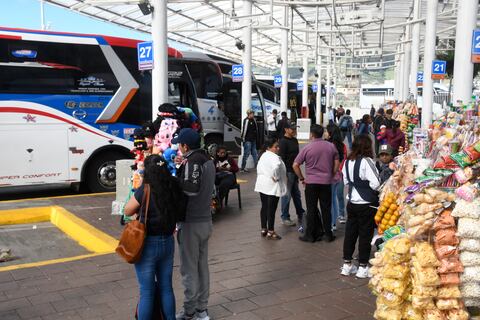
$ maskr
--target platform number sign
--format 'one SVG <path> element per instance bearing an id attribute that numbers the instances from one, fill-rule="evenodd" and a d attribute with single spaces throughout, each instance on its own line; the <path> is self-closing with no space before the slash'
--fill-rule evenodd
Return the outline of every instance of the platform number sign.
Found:
<path id="1" fill-rule="evenodd" d="M 473 63 L 480 63 L 480 30 L 475 30 L 473 31 L 472 40 L 472 54 L 471 58 Z"/>
<path id="2" fill-rule="evenodd" d="M 318 90 L 318 85 L 315 83 L 313 83 L 312 86 L 312 92 L 316 93 Z"/>
<path id="3" fill-rule="evenodd" d="M 304 86 L 304 84 L 303 80 L 299 80 L 296 85 L 297 87 L 297 91 L 299 91 L 303 90 Z"/>
<path id="4" fill-rule="evenodd" d="M 417 86 L 421 86 L 423 85 L 424 73 L 420 71 L 421 72 L 417 72 L 416 83 Z"/>
<path id="5" fill-rule="evenodd" d="M 153 69 L 154 64 L 153 51 L 153 42 L 142 42 L 137 44 L 138 66 L 139 70 L 148 70 Z"/>
<path id="6" fill-rule="evenodd" d="M 432 79 L 436 80 L 443 79 L 445 78 L 446 70 L 446 61 L 438 60 L 434 60 L 432 63 Z"/>
<path id="7" fill-rule="evenodd" d="M 244 78 L 244 68 L 243 64 L 239 64 L 241 65 L 232 65 L 232 81 L 235 82 L 242 82 Z"/>
<path id="8" fill-rule="evenodd" d="M 275 75 L 274 78 L 274 87 L 276 88 L 280 88 L 282 85 L 282 76 L 280 75 Z"/>

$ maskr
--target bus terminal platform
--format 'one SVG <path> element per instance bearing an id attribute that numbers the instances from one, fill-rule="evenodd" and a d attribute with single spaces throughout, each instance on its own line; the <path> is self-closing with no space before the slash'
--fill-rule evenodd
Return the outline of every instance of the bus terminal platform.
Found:
<path id="1" fill-rule="evenodd" d="M 367 288 L 367 280 L 339 276 L 342 262 L 343 225 L 338 225 L 337 238 L 333 243 L 319 242 L 311 244 L 299 241 L 297 227 L 282 226 L 278 209 L 275 229 L 283 238 L 278 241 L 264 239 L 260 235 L 260 198 L 253 190 L 256 176 L 254 172 L 241 174 L 242 209 L 238 209 L 237 192 L 230 192 L 228 207 L 213 218 L 214 228 L 209 247 L 209 257 L 211 290 L 208 309 L 211 319 L 329 319 L 372 319 L 376 301 Z M 24 230 L 43 232 L 36 237 L 23 239 L 28 247 L 28 241 L 41 241 L 43 237 L 55 237 L 57 244 L 52 246 L 45 260 L 50 259 L 58 252 L 58 263 L 42 265 L 42 252 L 33 250 L 39 256 L 29 260 L 18 259 L 5 264 L 0 263 L 0 320 L 25 319 L 133 319 L 138 298 L 138 286 L 133 266 L 126 263 L 114 253 L 84 255 L 69 261 L 70 256 L 83 253 L 72 247 L 70 240 L 48 231 L 51 226 L 43 224 L 30 228 L 33 224 L 26 224 Z M 35 208 L 60 207 L 112 238 L 118 239 L 121 232 L 120 217 L 111 215 L 111 205 L 115 194 L 96 194 L 92 195 L 0 202 L 0 211 Z M 179 262 L 176 251 L 173 282 L 178 311 L 182 306 L 183 291 L 178 266 Z M 19 264 L 28 262 L 30 267 L 22 268 Z M 294 218 L 293 203 L 290 212 Z M 12 255 L 17 254 L 12 247 Z"/>

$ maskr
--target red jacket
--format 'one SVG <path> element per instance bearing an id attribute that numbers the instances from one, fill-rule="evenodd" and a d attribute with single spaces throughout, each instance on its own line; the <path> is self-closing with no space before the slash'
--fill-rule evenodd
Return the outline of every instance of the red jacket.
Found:
<path id="1" fill-rule="evenodd" d="M 405 135 L 401 130 L 397 128 L 395 133 L 391 128 L 387 129 L 385 133 L 379 135 L 378 138 L 382 139 L 386 138 L 387 139 L 387 143 L 391 146 L 394 151 L 398 152 L 399 147 L 401 146 L 405 149 Z"/>

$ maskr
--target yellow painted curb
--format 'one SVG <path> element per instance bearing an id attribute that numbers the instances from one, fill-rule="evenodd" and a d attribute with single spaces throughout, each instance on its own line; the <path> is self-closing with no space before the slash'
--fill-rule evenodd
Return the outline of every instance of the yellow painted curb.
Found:
<path id="1" fill-rule="evenodd" d="M 94 227 L 63 208 L 58 206 L 51 206 L 49 207 L 26 208 L 9 210 L 0 210 L 0 225 L 24 224 L 49 221 L 83 247 L 93 253 L 73 257 L 63 258 L 22 264 L 3 267 L 0 267 L 0 272 L 3 271 L 40 266 L 78 260 L 104 254 L 113 253 L 118 243 L 116 239 Z"/>
<path id="2" fill-rule="evenodd" d="M 21 264 L 17 265 L 13 265 L 2 267 L 0 267 L 0 272 L 7 271 L 22 269 L 26 268 L 39 267 L 53 264 L 62 263 L 84 259 L 98 256 L 103 255 L 108 253 L 90 253 L 92 254 L 88 254 L 71 257 L 55 259 L 36 262 Z"/>
<path id="3" fill-rule="evenodd" d="M 92 193 L 88 194 L 72 195 L 58 196 L 48 197 L 30 198 L 24 199 L 10 200 L 6 200 L 0 201 L 0 203 L 13 203 L 29 201 L 37 201 L 55 199 L 77 198 L 82 197 L 96 196 L 109 195 L 113 195 L 116 193 L 114 192 L 105 192 L 103 193 Z"/>
<path id="4" fill-rule="evenodd" d="M 39 222 L 45 222 L 50 220 L 51 211 L 51 207 L 37 207 L 33 208 L 28 208 L 5 210 L 0 210 L 0 225 L 25 224 Z"/>
<path id="5" fill-rule="evenodd" d="M 114 252 L 118 242 L 117 240 L 94 227 L 61 207 L 53 206 L 51 211 L 50 220 L 54 225 L 72 238 L 88 250 L 95 253 L 109 253 Z"/>

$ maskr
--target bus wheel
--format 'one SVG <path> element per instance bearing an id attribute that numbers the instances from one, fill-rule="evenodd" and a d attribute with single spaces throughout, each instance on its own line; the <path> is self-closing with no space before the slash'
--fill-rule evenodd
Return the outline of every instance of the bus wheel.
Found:
<path id="1" fill-rule="evenodd" d="M 216 153 L 216 150 L 218 146 L 223 144 L 223 138 L 221 135 L 215 134 L 210 134 L 205 137 L 205 148 L 208 152 L 210 155 L 214 157 Z"/>
<path id="2" fill-rule="evenodd" d="M 92 192 L 110 192 L 116 190 L 116 165 L 115 161 L 118 160 L 128 158 L 121 153 L 117 152 L 106 152 L 100 154 L 93 159 L 89 165 L 86 174 L 86 182 L 88 189 Z"/>

